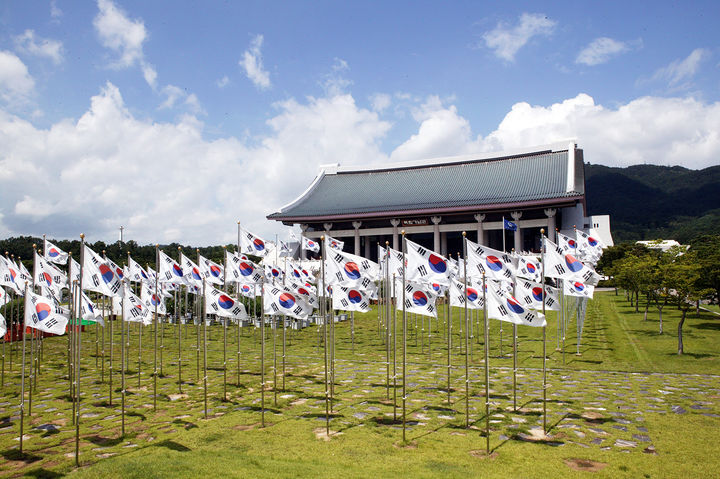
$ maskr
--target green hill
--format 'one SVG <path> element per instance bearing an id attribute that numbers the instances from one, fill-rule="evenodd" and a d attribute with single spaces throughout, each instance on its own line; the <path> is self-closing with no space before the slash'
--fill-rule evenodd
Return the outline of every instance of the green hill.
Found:
<path id="1" fill-rule="evenodd" d="M 709 167 L 701 170 L 692 170 L 678 166 L 637 165 L 623 168 L 586 164 L 585 169 L 588 214 L 609 214 L 611 218 L 611 228 L 615 242 L 662 238 L 686 242 L 701 234 L 720 234 L 720 166 Z"/>

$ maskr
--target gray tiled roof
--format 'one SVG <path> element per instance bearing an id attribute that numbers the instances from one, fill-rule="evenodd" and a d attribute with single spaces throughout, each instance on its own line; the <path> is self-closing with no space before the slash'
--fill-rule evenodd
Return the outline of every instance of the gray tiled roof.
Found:
<path id="1" fill-rule="evenodd" d="M 469 161 L 428 166 L 396 169 L 341 172 L 325 175 L 306 195 L 279 212 L 267 217 L 278 220 L 319 216 L 348 215 L 375 212 L 405 211 L 420 210 L 426 208 L 441 208 L 471 206 L 484 206 L 577 196 L 584 194 L 583 168 L 582 157 L 576 158 L 576 173 L 580 167 L 580 178 L 575 177 L 576 191 L 566 191 L 568 168 L 568 150 L 493 160 Z"/>

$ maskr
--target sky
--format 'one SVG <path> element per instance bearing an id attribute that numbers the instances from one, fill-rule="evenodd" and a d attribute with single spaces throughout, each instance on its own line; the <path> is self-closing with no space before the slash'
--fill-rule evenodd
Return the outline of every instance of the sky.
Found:
<path id="1" fill-rule="evenodd" d="M 325 164 L 377 166 L 394 162 L 516 149 L 575 139 L 588 163 L 618 166 L 638 164 L 679 165 L 697 170 L 720 163 L 720 2 L 559 1 L 555 2 L 397 1 L 149 1 L 145 0 L 47 1 L 0 2 L 0 237 L 47 234 L 49 238 L 116 241 L 122 224 L 125 238 L 144 244 L 177 242 L 197 246 L 235 243 L 238 223 L 266 239 L 285 238 L 288 228 L 264 218 L 301 195 Z"/>

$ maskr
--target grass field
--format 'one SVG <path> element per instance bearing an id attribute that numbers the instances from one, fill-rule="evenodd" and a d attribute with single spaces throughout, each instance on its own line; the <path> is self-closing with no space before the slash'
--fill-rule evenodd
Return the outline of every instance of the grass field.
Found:
<path id="1" fill-rule="evenodd" d="M 126 435 L 120 435 L 119 322 L 114 340 L 113 406 L 109 405 L 109 342 L 106 330 L 104 382 L 100 380 L 101 358 L 95 356 L 95 328 L 83 334 L 80 469 L 74 469 L 74 436 L 65 363 L 67 339 L 63 337 L 45 340 L 41 372 L 33 396 L 31 416 L 25 418 L 24 455 L 18 453 L 20 379 L 17 354 L 8 372 L 10 349 L 6 349 L 5 382 L 0 391 L 0 476 L 52 477 L 69 474 L 85 477 L 194 477 L 206 475 L 240 477 L 461 477 L 476 476 L 511 477 L 586 476 L 589 469 L 604 477 L 718 477 L 720 466 L 714 443 L 720 420 L 720 317 L 710 313 L 689 314 L 684 330 L 686 355 L 676 355 L 678 310 L 664 308 L 664 334 L 660 336 L 657 315 L 651 308 L 648 322 L 621 297 L 605 291 L 589 303 L 580 350 L 576 356 L 576 321 L 569 320 L 563 355 L 555 312 L 547 315 L 547 436 L 542 434 L 542 329 L 518 328 L 517 409 L 513 398 L 512 326 L 504 323 L 501 342 L 500 322 L 490 321 L 490 456 L 485 456 L 485 389 L 481 317 L 473 316 L 470 355 L 470 391 L 466 404 L 464 334 L 460 330 L 460 310 L 454 309 L 450 402 L 447 389 L 447 340 L 444 308 L 430 330 L 426 319 L 410 317 L 407 345 L 407 441 L 403 442 L 401 374 L 401 321 L 397 321 L 397 407 L 393 407 L 393 387 L 387 388 L 386 348 L 376 312 L 355 316 L 353 342 L 350 321 L 336 324 L 334 400 L 329 438 L 325 436 L 324 356 L 317 326 L 287 333 L 284 379 L 282 372 L 282 329 L 265 331 L 265 428 L 261 423 L 260 331 L 250 327 L 241 332 L 238 377 L 237 328 L 228 329 L 227 401 L 223 401 L 223 332 L 221 326 L 211 326 L 208 357 L 208 420 L 204 416 L 202 370 L 197 371 L 196 328 L 183 326 L 183 396 L 178 393 L 176 326 L 164 327 L 163 376 L 158 378 L 157 410 L 153 410 L 153 327 L 144 327 L 141 373 L 138 386 L 138 325 L 131 325 L 127 390 Z"/>

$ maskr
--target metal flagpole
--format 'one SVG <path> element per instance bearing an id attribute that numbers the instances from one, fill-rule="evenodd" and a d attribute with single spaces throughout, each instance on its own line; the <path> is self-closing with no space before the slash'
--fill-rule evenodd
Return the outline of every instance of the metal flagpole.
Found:
<path id="1" fill-rule="evenodd" d="M 329 389 L 328 378 L 328 329 L 327 324 L 326 297 L 327 287 L 325 273 L 325 263 L 326 249 L 325 238 L 324 234 L 321 238 L 321 265 L 322 285 L 323 291 L 321 301 L 321 314 L 323 318 L 323 332 L 324 354 L 325 391 L 326 421 L 326 434 L 329 439 L 330 436 L 330 431 L 329 427 L 330 415 Z"/>
<path id="2" fill-rule="evenodd" d="M 142 321 L 138 324 L 138 373 L 137 377 L 138 381 L 138 388 L 142 387 L 141 386 L 141 382 L 142 350 L 142 335 L 144 324 Z M 127 325 L 128 335 L 128 344 L 130 339 L 129 337 L 131 324 L 128 321 Z M 127 286 L 131 289 L 131 284 Z M 126 318 L 123 318 L 125 322 Z M 129 321 L 129 317 L 127 320 Z M 129 357 L 129 350 L 128 355 Z"/>
<path id="3" fill-rule="evenodd" d="M 547 386 L 546 363 L 546 326 L 543 326 L 543 428 L 544 434 L 547 434 L 547 410 L 546 406 Z M 545 289 L 545 263 L 544 259 L 545 255 L 545 249 L 546 245 L 544 233 L 545 233 L 544 229 L 541 229 L 542 246 L 541 251 L 542 277 L 542 283 L 543 299 L 542 308 L 543 316 L 545 316 L 546 310 L 546 305 L 545 300 L 546 296 Z"/>
<path id="4" fill-rule="evenodd" d="M 277 391 L 278 393 L 277 384 L 277 356 L 276 347 L 277 329 L 276 316 L 270 316 L 271 325 L 271 329 L 273 337 L 273 385 L 274 401 L 274 405 L 277 406 Z"/>
<path id="5" fill-rule="evenodd" d="M 393 341 L 393 373 L 392 377 L 393 381 L 393 422 L 397 421 L 397 309 L 396 304 L 397 300 L 396 281 L 395 273 L 393 273 L 392 296 L 394 299 L 395 307 L 392 311 L 392 331 L 391 333 Z"/>
<path id="6" fill-rule="evenodd" d="M 75 458 L 76 466 L 79 466 L 79 445 L 80 437 L 79 433 L 80 421 L 80 365 L 81 349 L 82 325 L 80 321 L 77 331 L 76 368 L 75 378 L 76 382 L 75 392 L 77 398 L 76 419 L 75 424 L 76 428 L 75 449 Z M 85 235 L 81 233 L 80 270 L 80 277 L 79 286 L 76 290 L 76 296 L 81 299 L 84 271 L 84 259 L 85 253 L 84 249 L 85 245 Z M 73 297 L 73 305 L 75 300 Z"/>
<path id="7" fill-rule="evenodd" d="M 485 345 L 484 343 L 485 366 L 485 406 L 486 428 L 486 454 L 490 454 L 490 448 L 489 403 L 490 399 L 489 388 L 489 328 L 487 302 L 486 289 L 487 287 L 485 273 L 483 273 L 482 283 L 483 291 L 484 326 L 484 337 Z"/>
<path id="8" fill-rule="evenodd" d="M 391 289 L 390 291 L 391 286 L 389 282 L 389 242 L 386 240 L 386 249 L 384 261 L 385 261 L 385 269 L 386 277 L 384 294 L 387 300 L 385 324 L 386 330 L 386 400 L 389 400 L 390 382 L 390 315 Z"/>
<path id="9" fill-rule="evenodd" d="M 261 423 L 262 427 L 265 427 L 265 367 L 264 363 L 265 355 L 265 332 L 264 295 L 264 277 L 261 280 L 261 353 Z"/>
<path id="10" fill-rule="evenodd" d="M 446 294 L 446 308 L 447 330 L 447 390 L 448 396 L 447 401 L 449 406 L 451 403 L 451 369 L 452 365 L 451 360 L 451 348 L 452 320 L 450 303 L 449 292 L 449 288 Z"/>
<path id="11" fill-rule="evenodd" d="M 468 308 L 467 301 L 468 297 L 467 290 L 467 243 L 466 232 L 462 231 L 463 241 L 463 251 L 464 259 L 463 263 L 464 267 L 464 312 L 465 334 L 465 371 L 466 375 L 465 382 L 465 388 L 466 396 L 465 400 L 466 410 L 466 428 L 469 428 L 469 402 L 470 390 L 469 367 L 469 335 L 468 312 Z"/>
<path id="12" fill-rule="evenodd" d="M 177 302 L 178 294 L 177 288 L 173 293 L 174 316 L 177 322 L 178 350 L 178 388 L 179 394 L 182 394 L 182 383 L 183 385 L 182 376 L 182 323 L 183 319 L 188 320 L 179 310 Z M 159 291 L 155 291 L 158 302 L 163 301 L 163 296 Z"/>
<path id="13" fill-rule="evenodd" d="M 25 363 L 26 341 L 25 336 L 27 325 L 26 327 L 25 319 L 23 316 L 22 327 L 22 333 L 23 339 L 21 369 L 21 387 L 20 410 L 20 426 L 19 449 L 20 454 L 23 454 L 24 417 L 25 382 Z M 27 313 L 29 309 L 28 300 L 28 286 L 26 281 L 25 286 L 25 292 L 24 309 Z"/>
<path id="14" fill-rule="evenodd" d="M 204 353 L 203 366 L 204 400 L 204 416 L 207 420 L 207 378 L 207 339 L 206 302 L 205 298 L 206 292 L 206 282 L 203 278 L 201 313 L 201 318 L 203 325 L 203 349 Z"/>
<path id="15" fill-rule="evenodd" d="M 283 315 L 282 319 L 283 323 L 283 329 L 282 331 L 283 335 L 282 340 L 283 338 L 282 351 L 282 391 L 285 392 L 285 386 L 286 364 L 286 335 L 287 317 Z M 285 262 L 285 266 L 287 263 L 287 256 L 285 256 Z M 277 397 L 277 391 L 276 394 Z"/>
<path id="16" fill-rule="evenodd" d="M 407 346 L 406 339 L 407 320 L 405 298 L 406 300 L 406 289 L 405 285 L 406 279 L 406 242 L 405 231 L 402 230 L 403 243 L 402 244 L 403 268 L 403 359 L 402 363 L 403 365 L 402 392 L 402 412 L 403 434 L 403 442 L 406 442 L 406 352 Z"/>
<path id="17" fill-rule="evenodd" d="M 122 322 L 120 323 L 121 329 L 121 437 L 125 437 L 125 398 L 126 394 L 125 379 L 125 374 L 126 370 L 125 365 L 125 330 L 124 323 L 126 322 L 125 311 L 125 296 L 123 293 L 121 310 L 122 316 Z"/>

